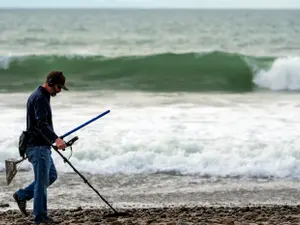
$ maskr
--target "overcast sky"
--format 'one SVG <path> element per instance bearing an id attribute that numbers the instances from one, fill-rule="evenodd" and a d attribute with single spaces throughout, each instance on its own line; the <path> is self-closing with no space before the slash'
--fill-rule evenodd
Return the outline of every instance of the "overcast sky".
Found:
<path id="1" fill-rule="evenodd" d="M 78 8 L 85 7 L 116 7 L 121 8 L 125 7 L 148 8 L 212 8 L 293 8 L 300 8 L 300 0 L 0 0 L 0 7 L 36 7 L 40 8 L 49 7 L 74 7 Z"/>

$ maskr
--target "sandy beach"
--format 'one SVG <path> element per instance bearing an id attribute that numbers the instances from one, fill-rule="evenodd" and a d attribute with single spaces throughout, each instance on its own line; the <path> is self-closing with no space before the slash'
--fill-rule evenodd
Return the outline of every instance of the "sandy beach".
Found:
<path id="1" fill-rule="evenodd" d="M 56 184 L 49 189 L 49 215 L 63 225 L 72 224 L 101 225 L 110 224 L 114 225 L 123 224 L 151 224 L 170 225 L 199 224 L 252 225 L 258 224 L 263 225 L 268 224 L 273 225 L 300 224 L 300 188 L 297 181 L 257 181 L 223 180 L 212 182 L 184 176 L 150 175 L 146 176 L 142 175 L 134 177 L 134 182 L 130 182 L 132 178 L 124 176 L 94 176 L 89 178 L 118 212 L 124 212 L 128 215 L 116 217 L 106 217 L 112 212 L 95 193 L 84 185 L 76 174 L 68 174 L 68 176 L 60 176 Z M 30 216 L 25 217 L 21 214 L 12 198 L 12 193 L 25 183 L 29 183 L 31 176 L 29 172 L 20 172 L 11 185 L 7 187 L 3 182 L 0 186 L 0 225 L 15 224 L 22 225 L 33 224 L 32 201 L 28 202 L 27 206 Z M 4 181 L 4 174 L 0 174 L 0 180 Z M 193 179 L 193 183 L 187 182 Z M 180 182 L 176 181 L 180 178 Z"/>
<path id="2" fill-rule="evenodd" d="M 76 209 L 64 210 L 63 209 L 51 210 L 49 214 L 61 225 L 81 224 L 92 225 L 104 225 L 109 224 L 114 225 L 149 224 L 172 225 L 179 225 L 197 224 L 202 225 L 211 224 L 218 225 L 222 224 L 229 225 L 252 225 L 259 224 L 263 225 L 268 224 L 273 225 L 296 224 L 300 224 L 300 206 L 290 206 L 286 205 L 278 206 L 274 205 L 270 206 L 232 207 L 197 207 L 189 208 L 184 206 L 178 207 L 153 208 L 141 209 L 120 209 L 117 211 L 128 214 L 126 215 L 109 217 L 112 212 L 106 209 L 83 209 L 81 206 Z M 32 212 L 30 210 L 31 215 L 25 218 L 18 210 L 8 210 L 0 213 L 0 224 L 22 225 L 33 224 L 32 219 L 33 219 Z"/>

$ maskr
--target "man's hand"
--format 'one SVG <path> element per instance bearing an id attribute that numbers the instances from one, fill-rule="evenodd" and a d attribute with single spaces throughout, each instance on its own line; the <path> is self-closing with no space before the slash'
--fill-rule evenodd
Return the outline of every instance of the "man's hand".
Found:
<path id="1" fill-rule="evenodd" d="M 56 147 L 59 149 L 63 149 L 67 148 L 67 146 L 64 140 L 60 138 L 57 138 L 55 141 Z"/>

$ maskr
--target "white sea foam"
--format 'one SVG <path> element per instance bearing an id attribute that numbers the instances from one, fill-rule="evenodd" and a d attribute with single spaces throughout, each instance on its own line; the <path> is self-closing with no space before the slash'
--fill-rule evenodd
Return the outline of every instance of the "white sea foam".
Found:
<path id="1" fill-rule="evenodd" d="M 55 129 L 61 135 L 106 110 L 110 109 L 111 113 L 72 135 L 79 135 L 79 141 L 74 146 L 74 150 L 71 161 L 78 170 L 95 174 L 128 173 L 126 174 L 163 172 L 167 173 L 198 174 L 204 176 L 268 177 L 289 178 L 300 177 L 300 155 L 298 151 L 300 137 L 299 116 L 299 108 L 294 95 L 282 95 L 274 93 L 264 94 L 226 95 L 174 94 L 170 95 L 131 93 L 70 93 L 63 94 L 52 99 Z M 18 156 L 17 149 L 17 139 L 20 132 L 25 126 L 25 110 L 23 104 L 27 96 L 23 94 L 13 95 L 1 94 L 0 153 L 0 168 L 4 167 L 4 159 Z M 71 168 L 54 152 L 53 154 L 57 167 L 60 171 L 71 172 Z M 30 169 L 30 164 L 26 162 L 21 167 Z M 64 155 L 69 157 L 69 150 Z"/>
<path id="2" fill-rule="evenodd" d="M 285 58 L 279 58 L 275 60 L 270 68 L 266 70 L 262 70 L 257 73 L 254 80 L 254 83 L 261 87 L 276 91 L 280 91 L 284 90 L 291 91 L 300 91 L 300 57 L 287 57 Z"/>

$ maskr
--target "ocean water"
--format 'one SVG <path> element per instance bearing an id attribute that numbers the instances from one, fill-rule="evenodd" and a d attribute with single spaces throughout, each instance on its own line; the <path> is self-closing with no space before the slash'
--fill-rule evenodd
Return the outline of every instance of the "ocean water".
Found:
<path id="1" fill-rule="evenodd" d="M 49 10 L 0 10 L 0 161 L 1 179 L 0 186 L 2 202 L 10 202 L 12 192 L 25 185 L 32 179 L 31 164 L 24 162 L 12 185 L 6 187 L 4 160 L 8 158 L 18 158 L 18 136 L 25 127 L 25 111 L 26 101 L 31 92 L 44 82 L 45 77 L 50 70 L 57 69 L 64 71 L 70 92 L 64 92 L 51 99 L 54 124 L 57 134 L 62 135 L 88 120 L 109 109 L 109 114 L 75 133 L 80 139 L 74 145 L 71 163 L 89 178 L 113 202 L 120 205 L 210 204 L 286 203 L 297 204 L 299 200 L 300 156 L 299 150 L 300 130 L 299 122 L 300 58 L 300 11 L 233 10 Z M 100 201 L 61 158 L 53 152 L 60 179 L 49 191 L 52 207 L 60 207 L 67 201 L 66 207 L 81 205 L 97 206 Z M 67 157 L 72 153 L 68 150 L 62 154 Z M 54 193 L 58 193 L 62 200 L 58 201 Z"/>

